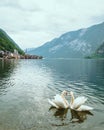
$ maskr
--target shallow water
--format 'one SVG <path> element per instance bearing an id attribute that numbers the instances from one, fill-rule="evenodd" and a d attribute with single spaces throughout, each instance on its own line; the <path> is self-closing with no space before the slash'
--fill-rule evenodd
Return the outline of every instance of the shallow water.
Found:
<path id="1" fill-rule="evenodd" d="M 41 60 L 0 60 L 0 130 L 64 130 L 104 130 L 104 60 L 100 59 L 99 60 L 79 59 L 45 59 Z M 64 110 L 58 111 L 55 109 L 51 109 L 48 103 L 47 99 L 53 97 L 57 93 L 61 93 L 62 90 L 73 91 L 76 97 L 82 95 L 88 98 L 86 105 L 93 106 L 94 110 L 88 113 L 84 112 L 77 112 L 68 110 Z M 70 103 L 70 96 L 68 96 L 67 99 Z"/>

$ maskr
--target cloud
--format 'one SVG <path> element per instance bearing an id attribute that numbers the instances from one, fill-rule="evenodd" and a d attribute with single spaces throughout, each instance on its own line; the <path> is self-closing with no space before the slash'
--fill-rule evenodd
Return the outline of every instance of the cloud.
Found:
<path id="1" fill-rule="evenodd" d="M 5 30 L 16 42 L 19 46 L 23 48 L 35 47 L 39 46 L 48 41 L 54 38 L 59 36 L 64 33 L 69 31 L 74 30 L 92 25 L 103 21 L 104 19 L 104 7 L 103 9 L 104 1 L 102 0 L 14 0 L 2 0 L 4 1 L 0 1 L 0 18 L 1 16 L 0 22 L 1 28 Z"/>

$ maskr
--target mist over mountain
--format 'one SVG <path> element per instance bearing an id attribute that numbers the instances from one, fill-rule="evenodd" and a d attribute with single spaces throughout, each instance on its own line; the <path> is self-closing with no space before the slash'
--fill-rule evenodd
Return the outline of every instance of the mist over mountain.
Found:
<path id="1" fill-rule="evenodd" d="M 88 55 L 90 55 L 95 52 L 95 51 L 101 44 L 104 40 L 104 22 L 99 24 L 98 24 L 90 27 L 77 30 L 76 31 L 72 31 L 65 33 L 58 38 L 53 39 L 53 40 L 48 42 L 37 48 L 31 49 L 33 50 L 28 51 L 29 54 L 33 54 L 42 55 L 43 57 L 58 58 L 80 58 L 84 57 Z"/>

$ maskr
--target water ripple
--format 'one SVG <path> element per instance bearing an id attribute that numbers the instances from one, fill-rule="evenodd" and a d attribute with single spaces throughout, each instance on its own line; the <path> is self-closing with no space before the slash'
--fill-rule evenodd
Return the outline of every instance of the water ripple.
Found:
<path id="1" fill-rule="evenodd" d="M 44 60 L 18 60 L 14 61 L 0 62 L 1 66 L 0 71 L 0 129 L 11 130 L 34 129 L 44 129 L 49 130 L 54 129 L 58 129 L 63 130 L 61 129 L 70 130 L 68 129 L 80 130 L 86 129 L 87 130 L 99 127 L 100 130 L 104 127 L 100 125 L 104 119 L 104 73 L 103 69 L 104 63 L 103 61 L 98 62 L 95 60 L 84 60 L 78 59 L 80 60 L 66 59 L 68 60 L 60 59 L 61 60 L 56 59 L 52 60 L 46 59 Z M 73 91 L 76 97 L 80 96 L 84 96 L 88 98 L 86 105 L 94 107 L 93 116 L 87 115 L 84 113 L 79 113 L 73 112 L 74 117 L 79 114 L 84 115 L 83 118 L 84 119 L 81 123 L 81 117 L 80 120 L 74 118 L 71 122 L 70 120 L 72 116 L 70 110 L 68 110 L 67 114 L 63 111 L 60 112 L 55 110 L 49 111 L 50 104 L 49 106 L 47 99 L 49 98 L 53 98 L 54 95 L 58 93 L 60 94 L 63 90 L 67 90 L 68 92 Z M 70 103 L 70 96 L 67 98 Z"/>

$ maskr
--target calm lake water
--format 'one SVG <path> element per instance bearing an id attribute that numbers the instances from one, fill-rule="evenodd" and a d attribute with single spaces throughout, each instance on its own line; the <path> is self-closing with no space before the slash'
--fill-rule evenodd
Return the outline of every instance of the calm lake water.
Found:
<path id="1" fill-rule="evenodd" d="M 99 60 L 81 59 L 45 59 L 41 60 L 0 60 L 0 130 L 104 130 L 104 60 L 100 59 Z M 63 91 L 64 90 L 73 91 L 76 97 L 79 96 L 85 96 L 89 99 L 85 104 L 91 106 L 95 109 L 90 112 L 80 112 L 70 111 L 70 109 L 66 110 L 57 111 L 56 109 L 50 109 L 50 105 L 47 100 L 49 98 L 53 98 L 54 95 Z M 70 103 L 70 96 L 68 96 L 67 99 Z"/>

